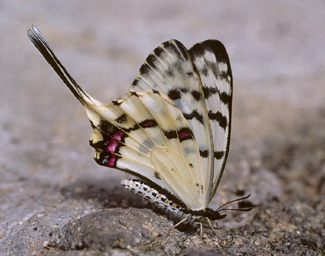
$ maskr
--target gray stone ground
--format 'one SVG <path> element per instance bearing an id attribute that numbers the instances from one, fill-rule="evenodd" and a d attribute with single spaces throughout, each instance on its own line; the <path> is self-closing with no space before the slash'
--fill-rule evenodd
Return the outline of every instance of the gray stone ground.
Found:
<path id="1" fill-rule="evenodd" d="M 301 1 L 116 1 L 15 1 L 0 1 L 0 117 L 0 255 L 177 255 L 284 255 L 325 255 L 325 107 L 324 103 L 325 59 L 325 3 L 319 0 Z M 219 223 L 218 237 L 207 227 L 202 238 L 198 233 L 190 235 L 174 229 L 168 236 L 172 223 L 163 216 L 154 212 L 148 204 L 119 186 L 119 180 L 128 174 L 98 166 L 92 159 L 92 150 L 88 145 L 90 127 L 83 109 L 33 46 L 25 33 L 32 24 L 37 26 L 47 38 L 55 52 L 77 81 L 94 97 L 107 102 L 124 95 L 146 56 L 163 41 L 176 38 L 189 47 L 197 42 L 212 38 L 224 42 L 230 56 L 234 78 L 234 106 L 231 151 L 225 174 L 211 207 L 215 208 L 222 202 L 238 197 L 239 192 L 252 194 L 250 202 L 257 206 L 250 212 L 240 213 L 234 212 Z"/>

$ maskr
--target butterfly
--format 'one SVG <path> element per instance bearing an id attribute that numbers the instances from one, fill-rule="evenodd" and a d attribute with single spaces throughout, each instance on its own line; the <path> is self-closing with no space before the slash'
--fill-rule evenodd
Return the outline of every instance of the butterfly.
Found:
<path id="1" fill-rule="evenodd" d="M 157 205 L 182 229 L 197 228 L 205 217 L 208 221 L 225 218 L 226 214 L 220 214 L 221 209 L 213 210 L 207 207 L 215 194 L 224 170 L 229 150 L 233 85 L 231 68 L 227 52 L 222 43 L 216 40 L 209 40 L 196 44 L 188 50 L 177 40 L 166 41 L 156 48 L 147 58 L 125 96 L 112 101 L 107 104 L 97 101 L 89 95 L 76 83 L 56 56 L 39 30 L 34 26 L 28 32 L 29 38 L 71 91 L 84 107 L 93 129 L 90 144 L 95 150 L 95 160 L 98 164 L 119 169 L 135 175 L 142 180 L 126 179 L 121 182 L 126 188 Z"/>

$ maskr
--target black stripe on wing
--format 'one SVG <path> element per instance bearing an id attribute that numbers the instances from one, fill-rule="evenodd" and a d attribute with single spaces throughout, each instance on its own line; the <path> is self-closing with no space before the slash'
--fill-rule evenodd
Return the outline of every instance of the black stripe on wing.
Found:
<path id="1" fill-rule="evenodd" d="M 218 125 L 224 129 L 230 125 L 227 124 L 229 124 L 227 120 L 227 117 L 221 114 L 221 112 L 217 111 L 219 112 L 214 113 L 211 111 L 209 111 L 208 114 L 210 120 L 215 120 L 220 124 Z"/>

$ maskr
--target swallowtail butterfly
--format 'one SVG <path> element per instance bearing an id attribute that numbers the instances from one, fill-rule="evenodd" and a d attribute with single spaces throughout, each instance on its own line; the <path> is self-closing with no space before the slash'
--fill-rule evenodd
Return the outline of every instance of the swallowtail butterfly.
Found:
<path id="1" fill-rule="evenodd" d="M 122 184 L 131 191 L 144 197 L 164 210 L 175 223 L 184 222 L 179 226 L 184 229 L 197 226 L 206 217 L 211 220 L 222 219 L 225 215 L 207 208 L 217 189 L 224 170 L 229 149 L 232 100 L 232 74 L 228 56 L 224 45 L 216 40 L 208 40 L 197 44 L 188 50 L 178 40 L 170 40 L 161 44 L 147 58 L 125 96 L 105 104 L 94 99 L 78 85 L 58 59 L 41 33 L 35 26 L 28 33 L 29 38 L 84 107 L 93 129 L 90 145 L 96 150 L 95 159 L 98 164 L 119 169 L 135 175 L 143 180 L 123 180 Z"/>

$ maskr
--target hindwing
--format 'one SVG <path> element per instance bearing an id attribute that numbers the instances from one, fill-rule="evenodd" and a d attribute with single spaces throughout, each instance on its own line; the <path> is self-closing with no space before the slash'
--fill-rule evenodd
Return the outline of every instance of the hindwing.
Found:
<path id="1" fill-rule="evenodd" d="M 91 108 L 96 112 L 95 117 L 93 113 L 87 114 L 93 126 L 93 135 L 89 143 L 97 150 L 95 158 L 98 163 L 105 166 L 117 168 L 134 174 L 142 178 L 151 184 L 155 184 L 169 192 L 188 208 L 196 210 L 204 207 L 203 203 L 207 196 L 204 181 L 203 168 L 200 159 L 198 147 L 190 127 L 180 111 L 171 100 L 157 91 L 149 90 L 141 92 L 129 92 L 123 97 L 105 106 Z"/>

